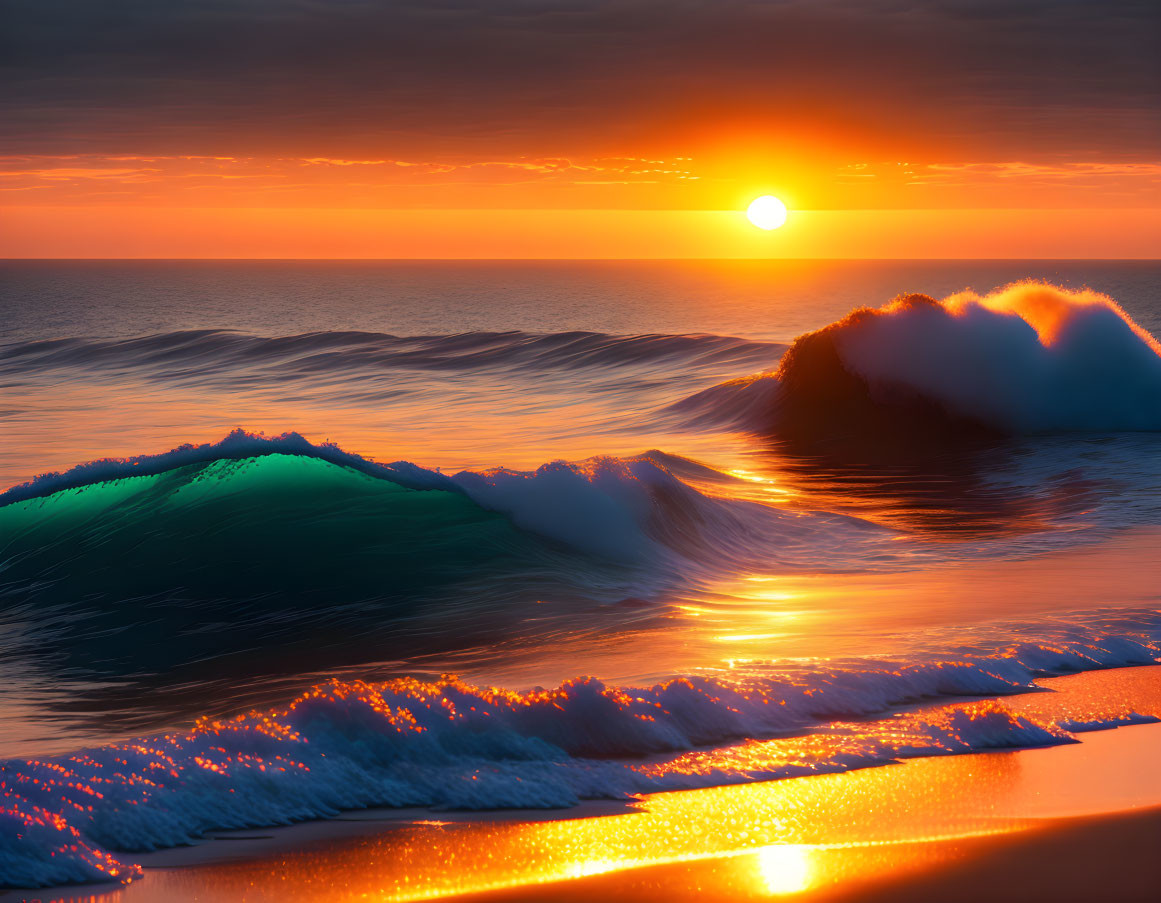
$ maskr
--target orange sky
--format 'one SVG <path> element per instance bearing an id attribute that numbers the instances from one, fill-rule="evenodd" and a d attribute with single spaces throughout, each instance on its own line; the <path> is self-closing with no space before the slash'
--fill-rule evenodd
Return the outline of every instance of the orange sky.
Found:
<path id="1" fill-rule="evenodd" d="M 0 255 L 8 257 L 510 257 L 522 258 L 661 257 L 1154 257 L 1161 244 L 1160 164 L 891 163 L 821 163 L 800 159 L 763 167 L 761 160 L 693 157 L 526 158 L 432 162 L 422 160 L 111 155 L 14 156 L 0 161 L 0 188 L 8 202 L 0 226 Z M 769 234 L 751 227 L 740 212 L 753 196 L 775 192 L 794 211 L 785 227 Z"/>
<path id="2" fill-rule="evenodd" d="M 491 3 L 310 5 L 176 0 L 161 7 L 137 0 L 108 15 L 81 0 L 50 0 L 18 11 L 10 23 L 12 90 L 0 105 L 8 126 L 0 141 L 0 257 L 1153 257 L 1161 245 L 1161 120 L 1155 95 L 1161 13 L 1128 0 L 1043 7 L 1034 3 L 913 5 L 881 0 L 852 5 L 841 0 L 659 3 L 582 0 L 559 6 L 504 0 Z M 768 235 L 745 225 L 736 212 L 765 192 L 781 197 L 794 213 L 784 228 Z"/>
<path id="3" fill-rule="evenodd" d="M 1161 244 L 1161 211 L 1144 209 L 992 210 L 881 210 L 792 212 L 787 225 L 773 233 L 757 230 L 737 211 L 497 210 L 393 210 L 302 208 L 197 208 L 94 206 L 13 208 L 5 213 L 0 239 L 7 257 L 181 258 L 671 258 L 1153 258 Z"/>

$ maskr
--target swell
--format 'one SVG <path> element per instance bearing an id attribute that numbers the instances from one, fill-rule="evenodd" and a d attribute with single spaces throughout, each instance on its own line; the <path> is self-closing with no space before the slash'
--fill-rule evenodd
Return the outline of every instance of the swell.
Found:
<path id="1" fill-rule="evenodd" d="M 127 339 L 105 340 L 74 338 L 11 343 L 0 348 L 0 375 L 18 379 L 63 370 L 106 372 L 134 371 L 160 378 L 188 380 L 224 372 L 261 371 L 276 379 L 311 378 L 387 370 L 450 372 L 463 371 L 572 371 L 594 368 L 655 366 L 684 367 L 722 366 L 756 366 L 785 346 L 716 335 L 613 335 L 589 332 L 542 334 L 522 332 L 486 332 L 410 337 L 358 331 L 309 333 L 282 337 L 264 337 L 219 330 L 187 330 Z"/>
<path id="2" fill-rule="evenodd" d="M 647 687 L 613 687 L 588 677 L 571 680 L 554 689 L 523 692 L 471 686 L 449 676 L 437 681 L 337 682 L 316 686 L 284 706 L 58 757 L 0 761 L 0 872 L 9 886 L 40 886 L 76 881 L 131 879 L 142 872 L 114 855 L 192 842 L 209 830 L 284 824 L 368 806 L 422 806 L 463 809 L 567 807 L 582 799 L 621 798 L 641 793 L 846 770 L 912 757 L 1075 742 L 1071 732 L 1153 721 L 1156 715 L 1120 708 L 1095 717 L 1037 720 L 990 700 L 906 713 L 881 721 L 850 721 L 893 712 L 919 701 L 958 696 L 996 696 L 1031 691 L 1038 676 L 1154 662 L 1161 656 L 1161 612 L 1147 611 L 1005 627 L 1006 642 L 993 648 L 961 648 L 904 662 L 869 659 L 785 669 L 757 664 L 711 675 L 678 676 Z M 690 751 L 743 740 L 752 745 L 687 755 Z"/>

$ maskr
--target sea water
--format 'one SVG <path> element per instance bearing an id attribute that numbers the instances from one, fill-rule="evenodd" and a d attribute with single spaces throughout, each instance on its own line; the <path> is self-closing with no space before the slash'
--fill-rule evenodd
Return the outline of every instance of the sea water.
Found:
<path id="1" fill-rule="evenodd" d="M 694 777 L 657 765 L 657 757 L 763 737 L 812 734 L 835 723 L 951 694 L 994 697 L 1027 690 L 1038 675 L 1156 661 L 1161 637 L 1161 448 L 1160 265 L 1149 262 L 38 262 L 3 264 L 0 361 L 0 757 L 0 868 L 15 883 L 50 883 L 132 873 L 107 852 L 183 843 L 209 828 L 280 823 L 362 805 L 559 806 L 590 798 L 854 767 L 905 755 L 1064 742 L 1081 726 L 1031 719 L 992 701 L 957 724 L 918 721 L 902 740 L 858 736 L 840 750 L 744 772 L 725 765 Z M 786 354 L 795 337 L 915 291 L 954 303 L 907 299 L 883 314 L 857 315 Z M 1026 278 L 1050 284 L 995 291 Z"/>

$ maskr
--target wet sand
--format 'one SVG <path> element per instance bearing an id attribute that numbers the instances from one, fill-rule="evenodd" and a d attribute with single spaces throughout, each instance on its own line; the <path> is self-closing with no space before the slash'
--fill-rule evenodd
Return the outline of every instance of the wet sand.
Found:
<path id="1" fill-rule="evenodd" d="M 866 846 L 793 849 L 704 862 L 641 869 L 555 885 L 472 895 L 464 898 L 481 903 L 507 901 L 637 901 L 787 899 L 841 903 L 979 903 L 1026 903 L 1048 899 L 1060 903 L 1106 901 L 1157 901 L 1161 886 L 1161 807 L 1142 812 L 1052 821 L 1012 833 L 951 840 L 891 844 L 885 847 Z"/>
<path id="2" fill-rule="evenodd" d="M 6 895 L 0 899 L 101 900 L 110 903 L 186 903 L 190 901 L 399 901 L 463 896 L 481 900 L 736 900 L 794 895 L 802 900 L 1154 900 L 1161 885 L 1161 723 L 1080 734 L 1081 743 L 1050 748 L 927 758 L 845 773 L 653 795 L 630 807 L 612 802 L 558 813 L 511 813 L 468 816 L 412 811 L 354 813 L 342 819 L 267 831 L 236 832 L 227 839 L 135 858 L 146 866 L 146 878 L 124 888 L 91 887 Z M 1008 704 L 1032 714 L 1049 708 L 1081 715 L 1127 705 L 1145 713 L 1161 707 L 1161 667 L 1088 673 L 1044 682 L 1055 691 L 1010 698 Z"/>

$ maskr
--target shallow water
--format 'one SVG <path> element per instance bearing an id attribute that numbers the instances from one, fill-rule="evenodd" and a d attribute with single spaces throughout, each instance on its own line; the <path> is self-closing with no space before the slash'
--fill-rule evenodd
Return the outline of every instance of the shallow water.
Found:
<path id="1" fill-rule="evenodd" d="M 347 815 L 341 822 L 225 835 L 199 847 L 146 854 L 147 879 L 105 896 L 98 887 L 54 893 L 59 900 L 177 901 L 242 897 L 258 900 L 415 900 L 490 892 L 489 899 L 765 899 L 786 895 L 825 900 L 876 880 L 892 880 L 969 859 L 963 843 L 988 837 L 1011 845 L 1056 821 L 1161 806 L 1161 779 L 1154 765 L 1161 724 L 1143 728 L 1083 734 L 1083 742 L 1032 751 L 996 751 L 964 756 L 934 756 L 856 772 L 651 795 L 615 811 L 584 810 L 585 817 L 547 818 L 539 813 L 516 812 L 484 817 L 461 813 L 371 811 Z M 1161 676 L 1155 668 L 1139 668 L 1043 681 L 1051 691 L 1010 698 L 1008 706 L 1045 716 L 1084 718 L 1122 706 L 1161 713 Z M 1106 894 L 1137 886 L 1150 866 L 1131 857 L 1132 874 L 1116 874 L 1087 861 L 1074 861 L 1069 875 L 1099 873 Z M 1059 870 L 1059 862 L 1021 860 L 1026 880 Z M 993 895 L 1007 899 L 1019 896 L 993 888 Z"/>

